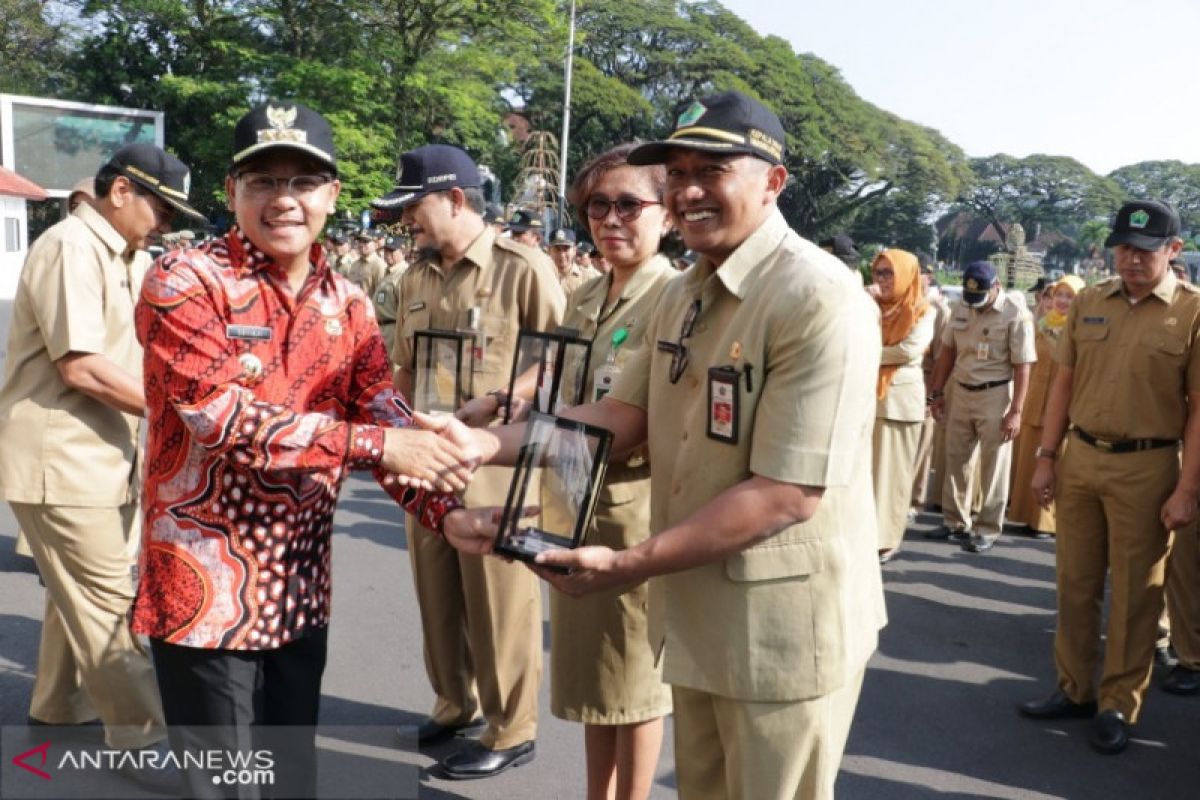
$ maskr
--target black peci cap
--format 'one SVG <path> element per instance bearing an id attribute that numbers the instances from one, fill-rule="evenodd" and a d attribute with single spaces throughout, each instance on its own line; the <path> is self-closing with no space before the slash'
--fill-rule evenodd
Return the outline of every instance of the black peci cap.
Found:
<path id="1" fill-rule="evenodd" d="M 238 166 L 258 155 L 275 149 L 286 148 L 313 156 L 327 166 L 336 175 L 337 169 L 332 131 L 328 122 L 318 113 L 302 105 L 277 101 L 270 101 L 254 108 L 240 119 L 235 128 L 233 166 Z"/>
<path id="2" fill-rule="evenodd" d="M 560 228 L 553 231 L 551 235 L 548 243 L 550 247 L 560 246 L 567 247 L 576 245 L 576 236 L 573 230 L 564 228 Z"/>
<path id="3" fill-rule="evenodd" d="M 461 148 L 443 144 L 434 144 L 420 147 L 402 154 L 394 188 L 388 194 L 371 202 L 372 207 L 384 209 L 402 208 L 432 193 L 458 188 L 478 187 L 482 185 L 477 166 L 472 158 Z"/>
<path id="4" fill-rule="evenodd" d="M 134 143 L 118 149 L 104 166 L 114 170 L 166 202 L 175 209 L 200 220 L 206 221 L 204 216 L 187 203 L 190 190 L 190 171 L 183 162 L 156 146 L 148 143 Z"/>
<path id="5" fill-rule="evenodd" d="M 1153 251 L 1161 248 L 1180 233 L 1181 226 L 1180 217 L 1173 207 L 1164 202 L 1153 200 L 1129 201 L 1122 205 L 1114 220 L 1112 230 L 1105 242 L 1105 247 L 1113 247 L 1120 244 L 1126 244 L 1142 250 Z"/>
<path id="6" fill-rule="evenodd" d="M 515 212 L 507 223 L 507 228 L 512 231 L 517 232 L 522 232 L 532 230 L 543 231 L 545 226 L 541 218 L 537 216 L 531 211 L 522 209 Z"/>
<path id="7" fill-rule="evenodd" d="M 681 147 L 716 153 L 742 153 L 756 156 L 774 164 L 782 164 L 785 150 L 785 133 L 779 118 L 760 102 L 740 92 L 729 91 L 692 101 L 683 106 L 677 116 L 674 130 L 665 140 L 645 144 L 632 151 L 627 159 L 631 165 L 644 165 L 664 163 L 670 148 Z"/>

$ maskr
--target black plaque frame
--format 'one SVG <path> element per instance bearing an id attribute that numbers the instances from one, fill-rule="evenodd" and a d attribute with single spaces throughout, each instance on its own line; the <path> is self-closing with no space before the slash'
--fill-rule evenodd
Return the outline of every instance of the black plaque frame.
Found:
<path id="1" fill-rule="evenodd" d="M 538 539 L 550 541 L 559 548 L 574 549 L 580 546 L 589 527 L 606 473 L 613 437 L 611 431 L 591 425 L 535 412 L 531 414 L 514 471 L 493 552 L 519 560 L 532 562 L 540 550 L 520 547 L 520 538 L 531 536 Z M 523 509 L 538 503 L 529 503 L 528 495 L 546 452 L 546 437 L 541 436 L 548 426 L 552 427 L 551 435 L 558 431 L 565 431 L 596 440 L 591 467 L 585 492 L 579 504 L 574 525 L 569 537 L 530 526 L 519 527 Z M 563 573 L 568 570 L 553 568 Z"/>

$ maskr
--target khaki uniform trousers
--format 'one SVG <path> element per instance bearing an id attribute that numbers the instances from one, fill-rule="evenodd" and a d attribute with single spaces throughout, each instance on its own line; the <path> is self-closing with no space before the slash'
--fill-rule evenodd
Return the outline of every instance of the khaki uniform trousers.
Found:
<path id="1" fill-rule="evenodd" d="M 873 474 L 880 550 L 892 550 L 899 547 L 905 535 L 912 488 L 916 453 L 919 445 L 923 423 L 890 420 L 876 417 L 874 425 L 873 438 Z"/>
<path id="2" fill-rule="evenodd" d="M 116 508 L 54 506 L 10 503 L 17 521 L 24 531 L 47 591 L 37 671 L 29 713 L 32 718 L 51 724 L 76 724 L 100 717 L 104 724 L 107 745 L 119 750 L 144 747 L 165 738 L 163 715 L 151 660 L 129 629 L 127 616 L 134 597 L 128 542 L 137 508 L 134 504 Z"/>
<path id="3" fill-rule="evenodd" d="M 1176 531 L 1168 562 L 1165 587 L 1166 605 L 1170 612 L 1169 628 L 1171 642 L 1182 666 L 1195 670 L 1200 670 L 1200 526 L 1194 523 Z"/>
<path id="4" fill-rule="evenodd" d="M 1056 561 L 1058 619 L 1054 649 L 1059 685 L 1076 703 L 1097 699 L 1100 710 L 1117 709 L 1132 723 L 1136 722 L 1151 675 L 1158 619 L 1163 607 L 1163 587 L 1171 534 L 1159 522 L 1160 509 L 1176 485 L 1180 459 L 1176 448 L 1117 454 L 1100 451 L 1075 438 L 1065 450 L 1057 477 L 1056 505 L 1058 518 Z M 1098 691 L 1094 677 L 1099 654 L 1101 616 L 1106 574 L 1111 572 L 1109 612 L 1102 675 Z"/>
<path id="5" fill-rule="evenodd" d="M 921 425 L 916 454 L 910 504 L 914 510 L 923 511 L 928 500 L 930 481 L 930 471 L 933 461 L 936 429 L 939 427 L 931 415 L 927 415 Z M 939 477 L 942 470 L 938 469 Z"/>
<path id="6" fill-rule="evenodd" d="M 495 557 L 461 554 L 435 533 L 419 526 L 411 515 L 407 519 L 408 545 L 423 629 L 426 670 L 436 698 L 431 717 L 444 726 L 469 722 L 480 707 L 488 724 L 479 741 L 489 749 L 506 749 L 536 738 L 539 684 L 542 666 L 542 608 L 538 578 L 520 562 L 507 563 Z M 475 475 L 465 497 L 469 507 L 504 506 L 512 469 L 483 466 Z"/>
<path id="7" fill-rule="evenodd" d="M 942 503 L 946 527 L 967 530 L 987 541 L 993 541 L 1002 531 L 1009 488 L 1009 475 L 1012 444 L 1001 440 L 1000 423 L 1011 401 L 1012 383 L 980 391 L 970 391 L 956 387 L 946 426 L 946 465 L 947 481 L 944 487 Z M 983 499 L 973 525 L 968 498 L 972 497 L 971 489 L 974 455 L 979 450 L 979 489 Z"/>
<path id="8" fill-rule="evenodd" d="M 735 700 L 680 686 L 673 686 L 675 759 L 678 794 L 681 800 L 831 800 L 834 796 L 834 786 L 866 668 L 836 691 L 810 700 L 793 702 L 755 702 Z"/>

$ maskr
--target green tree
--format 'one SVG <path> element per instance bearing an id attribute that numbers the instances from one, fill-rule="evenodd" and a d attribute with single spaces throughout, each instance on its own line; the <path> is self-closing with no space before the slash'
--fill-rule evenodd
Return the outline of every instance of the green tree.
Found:
<path id="1" fill-rule="evenodd" d="M 1184 232 L 1193 236 L 1200 235 L 1200 165 L 1171 160 L 1142 162 L 1120 168 L 1109 174 L 1109 178 L 1115 182 L 1124 193 L 1126 199 L 1159 199 L 1170 203 L 1179 211 Z"/>
<path id="2" fill-rule="evenodd" d="M 66 49 L 72 32 L 68 24 L 41 0 L 0 0 L 0 92 L 33 95 L 52 95 L 69 89 L 71 82 L 69 73 L 63 69 L 67 58 Z"/>

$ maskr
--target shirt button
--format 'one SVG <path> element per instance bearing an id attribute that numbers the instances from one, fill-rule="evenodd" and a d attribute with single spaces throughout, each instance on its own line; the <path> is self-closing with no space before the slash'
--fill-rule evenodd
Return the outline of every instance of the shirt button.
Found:
<path id="1" fill-rule="evenodd" d="M 688 438 L 688 432 L 684 430 L 681 437 L 682 441 L 686 441 Z"/>
<path id="2" fill-rule="evenodd" d="M 674 483 L 672 490 L 672 495 L 677 495 L 681 493 L 682 487 L 679 483 Z"/>
<path id="3" fill-rule="evenodd" d="M 693 375 L 688 377 L 688 386 L 693 390 L 697 388 L 699 384 L 699 380 Z"/>

